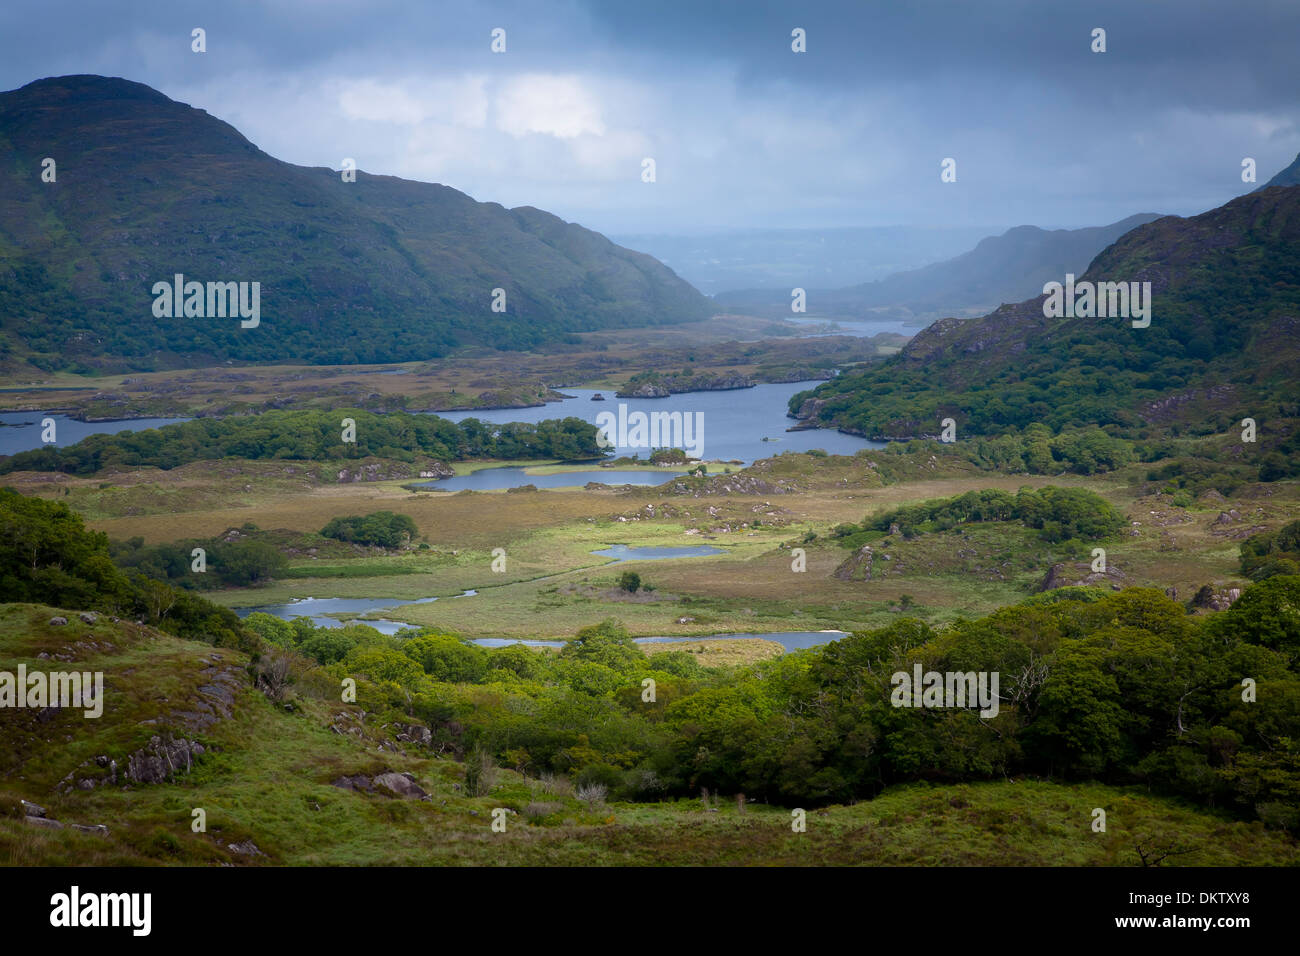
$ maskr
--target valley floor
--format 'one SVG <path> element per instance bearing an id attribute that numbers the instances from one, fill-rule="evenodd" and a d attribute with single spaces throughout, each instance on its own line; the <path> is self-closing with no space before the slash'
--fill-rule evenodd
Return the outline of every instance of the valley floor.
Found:
<path id="1" fill-rule="evenodd" d="M 569 638 L 580 628 L 617 616 L 634 635 L 701 636 L 730 632 L 854 630 L 888 623 L 903 608 L 934 623 L 983 614 L 1031 595 L 1058 563 L 1078 580 L 1088 576 L 1088 553 L 1068 552 L 1004 524 L 883 541 L 869 580 L 836 574 L 850 554 L 832 538 L 836 525 L 909 503 L 987 488 L 1074 486 L 1097 491 L 1125 514 L 1130 525 L 1118 543 L 1108 544 L 1109 585 L 1158 587 L 1186 602 L 1205 584 L 1221 590 L 1248 584 L 1238 570 L 1237 549 L 1244 536 L 1300 517 L 1300 488 L 1289 482 L 1244 487 L 1232 500 L 1212 495 L 1178 507 L 1167 494 L 1140 494 L 1140 468 L 1101 477 L 1002 475 L 955 470 L 884 484 L 866 452 L 848 458 L 788 454 L 754 465 L 735 480 L 721 474 L 702 487 L 675 482 L 653 488 L 610 487 L 451 493 L 411 489 L 400 481 L 324 484 L 306 477 L 298 463 L 224 461 L 85 478 L 26 474 L 6 476 L 5 483 L 24 493 L 65 501 L 113 539 L 141 536 L 147 545 L 219 537 L 250 523 L 291 552 L 289 574 L 265 586 L 204 593 L 231 608 L 276 605 L 304 597 L 391 598 L 396 602 L 478 591 L 474 597 L 372 612 L 369 616 L 452 630 L 467 637 Z M 334 517 L 395 510 L 414 519 L 424 548 L 309 553 L 320 529 Z M 709 545 L 725 553 L 711 556 L 619 563 L 591 553 L 617 544 L 662 547 Z M 630 568 L 656 590 L 628 596 L 614 588 L 617 575 Z M 795 547 L 805 550 L 806 572 L 793 571 Z M 494 559 L 495 548 L 505 552 L 504 571 Z"/>

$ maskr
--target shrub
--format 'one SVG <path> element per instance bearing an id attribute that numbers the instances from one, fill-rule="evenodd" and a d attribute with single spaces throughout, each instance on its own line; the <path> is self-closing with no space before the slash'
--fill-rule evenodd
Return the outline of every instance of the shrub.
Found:
<path id="1" fill-rule="evenodd" d="M 418 529 L 411 517 L 388 511 L 380 511 L 364 516 L 335 517 L 320 531 L 323 536 L 346 542 L 390 548 L 401 547 L 419 534 Z"/>
<path id="2" fill-rule="evenodd" d="M 475 797 L 487 795 L 495 785 L 497 777 L 497 767 L 492 754 L 480 746 L 476 746 L 465 758 L 465 787 L 467 795 Z"/>
<path id="3" fill-rule="evenodd" d="M 548 819 L 559 813 L 563 808 L 563 804 L 556 802 L 534 802 L 527 803 L 523 811 L 523 816 L 528 823 L 541 825 Z"/>

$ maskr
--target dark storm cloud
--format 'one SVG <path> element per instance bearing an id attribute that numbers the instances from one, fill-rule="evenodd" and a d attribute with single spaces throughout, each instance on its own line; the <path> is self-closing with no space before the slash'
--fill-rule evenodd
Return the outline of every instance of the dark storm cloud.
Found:
<path id="1" fill-rule="evenodd" d="M 1049 226 L 1099 224 L 1140 211 L 1195 213 L 1252 188 L 1239 180 L 1241 158 L 1254 157 L 1263 181 L 1300 151 L 1299 4 L 1288 0 L 1050 2 L 1046 0 L 809 3 L 701 2 L 363 2 L 288 0 L 273 3 L 21 2 L 0 9 L 0 85 L 9 88 L 56 73 L 97 72 L 134 78 L 228 120 L 270 153 L 297 163 L 337 166 L 345 155 L 372 171 L 445 182 L 484 200 L 536 205 L 609 232 L 684 231 L 711 227 L 1032 222 Z M 208 31 L 208 54 L 191 54 L 188 33 L 197 25 Z M 508 54 L 489 53 L 489 30 L 507 28 Z M 956 158 L 958 182 L 940 184 L 939 162 Z M 808 53 L 791 53 L 790 30 L 806 29 Z M 656 158 L 658 182 L 640 182 L 641 159 Z M 1107 53 L 1089 51 L 1094 27 L 1107 30 Z"/>

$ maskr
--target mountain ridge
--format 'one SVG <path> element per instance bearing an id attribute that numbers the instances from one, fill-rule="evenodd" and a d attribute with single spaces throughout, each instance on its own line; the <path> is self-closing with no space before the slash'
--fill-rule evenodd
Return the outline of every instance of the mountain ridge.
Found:
<path id="1" fill-rule="evenodd" d="M 1295 433 L 1289 422 L 1299 414 L 1290 380 L 1297 359 L 1296 332 L 1300 330 L 1300 188 L 1272 188 L 1244 195 L 1195 217 L 1163 217 L 1129 231 L 1100 253 L 1077 282 L 1150 282 L 1153 301 L 1150 328 L 1132 328 L 1127 319 L 1046 318 L 1041 294 L 972 319 L 941 319 L 918 334 L 894 358 L 860 373 L 849 374 L 794 397 L 790 408 L 803 418 L 880 438 L 907 438 L 937 434 L 941 417 L 953 417 L 960 435 L 998 436 L 1037 423 L 1056 429 L 1098 425 L 1136 439 L 1153 426 L 1163 429 L 1178 417 L 1188 434 L 1222 433 L 1242 417 L 1268 418 L 1274 439 Z"/>
<path id="2" fill-rule="evenodd" d="M 1297 154 L 1296 159 L 1288 166 L 1278 172 L 1266 183 L 1254 190 L 1256 192 L 1275 186 L 1293 186 L 1300 185 L 1300 154 Z"/>
<path id="3" fill-rule="evenodd" d="M 871 282 L 834 289 L 808 290 L 808 313 L 833 318 L 913 318 L 979 314 L 1000 303 L 1021 301 L 1051 277 L 1069 271 L 1081 273 L 1096 254 L 1127 231 L 1160 217 L 1153 213 L 1139 213 L 1110 224 L 1073 230 L 1048 230 L 1032 225 L 1015 226 L 998 235 L 982 238 L 973 248 L 957 256 Z M 752 309 L 763 315 L 790 314 L 788 293 L 775 294 L 770 290 L 740 290 L 717 295 L 715 301 L 733 310 Z"/>
<path id="4" fill-rule="evenodd" d="M 33 358 L 36 367 L 78 369 L 184 367 L 221 361 L 296 361 L 325 364 L 422 359 L 473 344 L 518 349 L 571 339 L 577 331 L 698 321 L 712 313 L 707 299 L 653 257 L 617 246 L 602 235 L 530 206 L 480 202 L 451 187 L 359 172 L 347 183 L 336 170 L 288 164 L 264 152 L 231 125 L 135 81 L 89 75 L 45 78 L 0 95 L 0 283 L 0 310 L 6 354 Z M 179 273 L 200 281 L 260 281 L 263 318 L 256 335 L 216 322 L 158 320 L 152 315 L 150 285 Z M 55 182 L 41 181 L 43 158 L 55 159 Z M 505 312 L 493 312 L 493 289 L 505 291 Z"/>

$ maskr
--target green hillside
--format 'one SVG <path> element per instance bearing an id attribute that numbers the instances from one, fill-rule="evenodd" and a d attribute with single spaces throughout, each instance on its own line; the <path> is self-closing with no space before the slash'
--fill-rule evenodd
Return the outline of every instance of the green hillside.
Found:
<path id="1" fill-rule="evenodd" d="M 655 259 L 617 246 L 602 236 L 537 209 L 478 202 L 450 187 L 358 172 L 352 184 L 330 169 L 298 167 L 268 156 L 228 124 L 138 83 L 95 75 L 43 79 L 0 95 L 0 360 L 28 359 L 42 369 L 144 369 L 201 365 L 226 360 L 336 364 L 420 360 L 473 344 L 513 349 L 562 340 L 578 331 L 695 321 L 709 316 L 709 301 Z M 152 286 L 179 274 L 198 282 L 261 282 L 260 326 L 246 329 L 230 318 L 155 318 Z M 56 160 L 56 182 L 42 182 L 42 160 Z M 505 289 L 505 312 L 492 312 L 492 289 Z"/>
<path id="2" fill-rule="evenodd" d="M 178 639 L 146 626 L 103 618 L 88 626 L 71 611 L 33 604 L 0 605 L 0 668 L 43 666 L 41 657 L 80 643 L 75 666 L 107 671 L 110 690 L 103 718 L 65 714 L 41 721 L 35 712 L 7 712 L 0 729 L 0 865 L 424 865 L 1139 865 L 1140 854 L 1178 853 L 1166 862 L 1175 865 L 1297 865 L 1300 851 L 1289 835 L 1129 787 L 1022 780 L 935 787 L 918 783 L 890 788 L 873 800 L 807 810 L 807 832 L 793 833 L 789 808 L 750 802 L 742 812 L 735 798 L 584 801 L 565 780 L 501 769 L 482 793 L 468 792 L 465 763 L 410 740 L 409 725 L 338 702 L 337 685 L 297 671 L 291 698 L 277 700 L 249 675 L 258 671 L 245 653 Z M 418 789 L 406 797 L 373 782 L 386 773 L 407 774 Z M 151 756 L 191 754 L 160 780 Z M 1107 810 L 1107 832 L 1091 831 L 1094 807 Z M 40 807 L 45 823 L 30 823 L 21 800 Z M 491 830 L 495 808 L 507 810 L 505 833 Z M 203 810 L 206 829 L 196 833 L 194 810 Z M 50 626 L 53 616 L 67 616 L 66 626 Z"/>
<path id="3" fill-rule="evenodd" d="M 1258 422 L 1259 442 L 1251 449 L 1236 440 L 1238 460 L 1249 450 L 1260 461 L 1273 452 L 1294 463 L 1300 401 L 1293 383 L 1300 315 L 1300 189 L 1275 187 L 1240 197 L 1219 208 L 1191 218 L 1165 217 L 1134 229 L 1099 254 L 1079 281 L 1151 282 L 1153 302 L 1149 328 L 1134 328 L 1128 318 L 1046 318 L 1043 296 L 1003 307 L 980 319 L 938 321 L 915 337 L 897 356 L 794 397 L 790 408 L 804 418 L 870 436 L 893 438 L 939 436 L 942 418 L 954 418 L 958 438 L 1008 436 L 1040 423 L 1052 433 L 1097 426 L 1114 438 L 1141 440 L 1239 435 L 1241 418 Z M 1280 465 L 1274 478 L 1290 472 Z"/>

